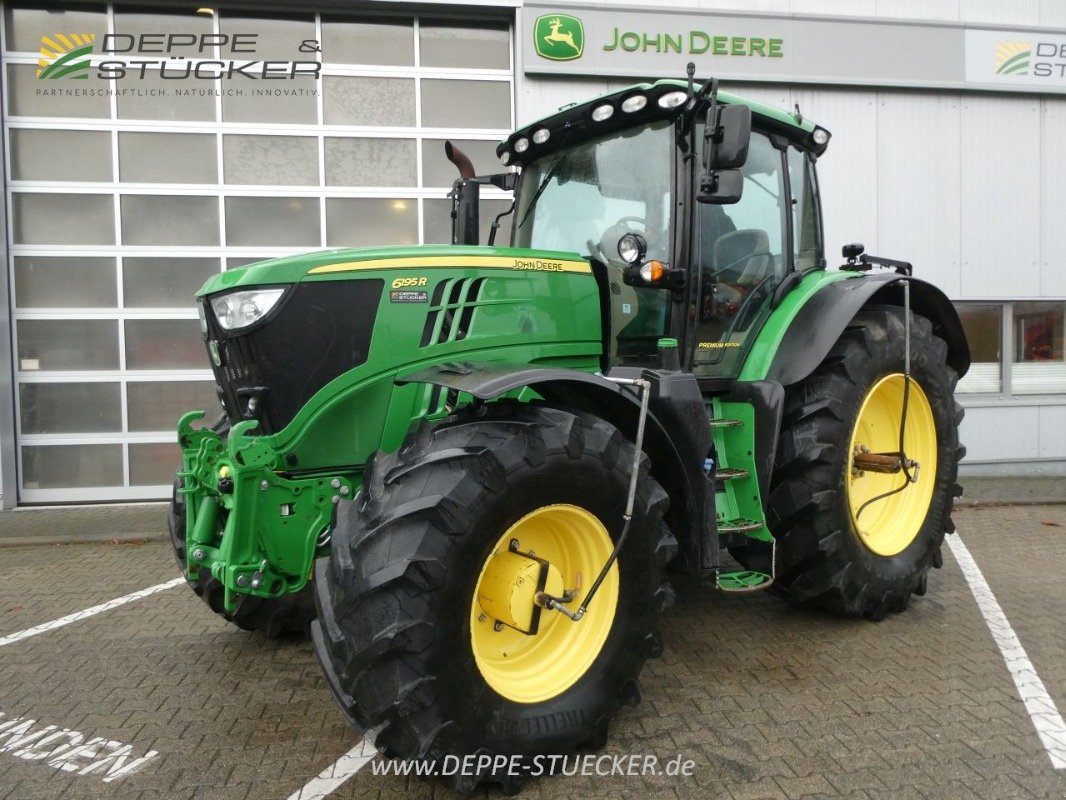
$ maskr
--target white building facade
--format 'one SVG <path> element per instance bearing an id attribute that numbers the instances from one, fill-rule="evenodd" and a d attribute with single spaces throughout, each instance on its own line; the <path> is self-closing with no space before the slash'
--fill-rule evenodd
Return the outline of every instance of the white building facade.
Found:
<path id="1" fill-rule="evenodd" d="M 448 138 L 470 153 L 480 171 L 495 171 L 494 144 L 510 130 L 569 103 L 641 80 L 683 76 L 686 61 L 696 62 L 698 79 L 718 75 L 727 89 L 808 115 L 834 134 L 819 166 L 829 264 L 836 263 L 842 243 L 862 241 L 868 252 L 914 262 L 916 275 L 939 285 L 963 313 L 975 365 L 959 389 L 967 414 L 962 433 L 970 472 L 1066 471 L 1066 229 L 1057 212 L 1066 206 L 1066 154 L 1059 144 L 1066 121 L 1066 4 L 1049 0 L 848 0 L 673 1 L 671 9 L 619 2 L 537 3 L 520 4 L 370 2 L 202 7 L 193 4 L 3 3 L 4 331 L 0 338 L 0 468 L 4 505 L 163 498 L 178 458 L 172 425 L 185 409 L 216 405 L 191 295 L 208 274 L 263 258 L 324 247 L 447 241 L 451 167 L 442 156 Z M 253 59 L 289 64 L 272 79 L 237 81 L 226 64 Z M 39 76 L 65 55 L 91 45 L 86 78 Z M 552 59 L 537 53 L 538 19 L 559 19 Z M 158 60 L 179 56 L 193 78 L 159 72 Z M 133 59 L 148 62 L 143 75 L 100 76 Z M 485 193 L 494 210 L 507 207 L 504 194 Z"/>

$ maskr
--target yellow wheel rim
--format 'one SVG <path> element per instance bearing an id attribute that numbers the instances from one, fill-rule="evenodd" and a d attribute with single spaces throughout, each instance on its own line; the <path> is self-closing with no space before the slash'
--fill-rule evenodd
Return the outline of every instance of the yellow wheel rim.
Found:
<path id="1" fill-rule="evenodd" d="M 854 456 L 864 449 L 872 453 L 895 453 L 898 449 L 905 376 L 898 373 L 881 378 L 870 390 L 863 401 L 850 439 L 845 484 L 853 526 L 863 543 L 872 551 L 883 556 L 893 556 L 905 550 L 915 538 L 924 523 L 933 494 L 937 469 L 937 438 L 935 420 L 927 396 L 913 377 L 910 384 L 904 446 L 907 457 L 919 463 L 917 481 L 899 492 L 870 504 L 859 513 L 865 503 L 902 485 L 907 480 L 902 472 L 891 474 L 862 471 L 854 466 Z"/>
<path id="2" fill-rule="evenodd" d="M 520 703 L 539 703 L 565 692 L 587 672 L 603 647 L 613 625 L 619 594 L 619 575 L 617 562 L 612 566 L 583 619 L 575 623 L 558 611 L 542 609 L 537 635 L 526 634 L 492 616 L 510 617 L 506 622 L 525 622 L 531 612 L 533 591 L 529 583 L 538 573 L 538 563 L 521 554 L 531 554 L 550 563 L 547 592 L 559 597 L 564 589 L 580 588 L 566 607 L 576 610 L 595 577 L 615 547 L 603 523 L 594 514 L 574 505 L 559 504 L 540 507 L 518 520 L 499 538 L 481 569 L 472 600 L 470 612 L 471 644 L 477 667 L 490 687 L 505 698 Z"/>

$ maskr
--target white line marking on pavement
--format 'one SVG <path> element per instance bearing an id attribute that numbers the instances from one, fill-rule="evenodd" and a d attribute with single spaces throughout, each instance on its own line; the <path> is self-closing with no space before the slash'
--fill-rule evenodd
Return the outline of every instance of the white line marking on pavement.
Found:
<path id="1" fill-rule="evenodd" d="M 186 582 L 182 576 L 173 580 L 144 589 L 109 601 L 34 627 L 14 633 L 0 639 L 0 647 L 67 625 L 162 591 L 175 587 Z"/>
<path id="2" fill-rule="evenodd" d="M 321 800 L 338 788 L 373 759 L 377 752 L 373 745 L 364 737 L 356 746 L 342 756 L 333 764 L 307 783 L 303 788 L 289 796 L 288 800 Z"/>
<path id="3" fill-rule="evenodd" d="M 1066 769 L 1066 724 L 1006 617 L 974 559 L 958 535 L 948 535 L 945 539 L 959 565 L 990 631 L 1003 657 L 1020 696 L 1028 712 L 1034 727 L 1055 769 Z"/>

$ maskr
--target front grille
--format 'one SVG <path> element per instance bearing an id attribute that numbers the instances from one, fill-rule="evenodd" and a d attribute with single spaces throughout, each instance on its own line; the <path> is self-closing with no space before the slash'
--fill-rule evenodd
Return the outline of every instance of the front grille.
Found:
<path id="1" fill-rule="evenodd" d="M 261 421 L 257 433 L 273 433 L 285 427 L 313 395 L 330 381 L 367 360 L 374 323 L 383 287 L 382 279 L 298 283 L 283 297 L 280 307 L 249 331 L 228 335 L 221 330 L 208 307 L 209 337 L 217 342 L 221 364 L 212 366 L 229 416 L 232 422 L 255 418 Z"/>

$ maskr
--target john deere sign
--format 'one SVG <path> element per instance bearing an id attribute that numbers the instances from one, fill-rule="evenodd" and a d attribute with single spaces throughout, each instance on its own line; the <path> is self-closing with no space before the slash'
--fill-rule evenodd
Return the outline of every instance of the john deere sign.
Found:
<path id="1" fill-rule="evenodd" d="M 727 80 L 746 81 L 1066 93 L 1066 31 L 1039 29 L 1005 31 L 991 27 L 937 22 L 767 14 L 668 8 L 649 6 L 607 7 L 580 2 L 528 0 L 522 5 L 522 62 L 525 73 L 570 74 L 625 79 L 683 75 L 687 61 L 695 62 L 698 76 L 713 75 Z"/>

